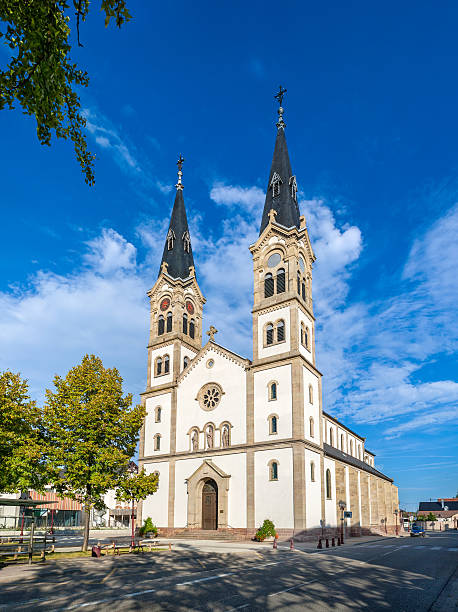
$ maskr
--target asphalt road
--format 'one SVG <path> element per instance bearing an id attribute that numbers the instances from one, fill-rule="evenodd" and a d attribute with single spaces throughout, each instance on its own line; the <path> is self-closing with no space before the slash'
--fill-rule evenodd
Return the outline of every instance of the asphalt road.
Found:
<path id="1" fill-rule="evenodd" d="M 370 610 L 379 610 L 449 612 L 458 609 L 458 532 L 442 532 L 423 538 L 389 539 L 353 546 L 309 552 L 266 549 L 227 554 L 215 554 L 180 551 L 166 553 L 55 562 L 18 569 L 14 575 L 11 569 L 0 571 L 0 610 L 112 610 L 212 610 L 216 611 L 253 610 Z"/>

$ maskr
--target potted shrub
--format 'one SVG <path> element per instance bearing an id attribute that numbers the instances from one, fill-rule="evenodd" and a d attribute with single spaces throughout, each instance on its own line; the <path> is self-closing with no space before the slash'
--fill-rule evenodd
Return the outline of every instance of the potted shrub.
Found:
<path id="1" fill-rule="evenodd" d="M 278 538 L 273 522 L 266 518 L 263 523 L 263 524 L 258 530 L 255 535 L 255 540 L 262 542 L 267 538 L 271 539 Z"/>
<path id="2" fill-rule="evenodd" d="M 157 537 L 158 531 L 157 527 L 153 524 L 152 520 L 149 516 L 144 522 L 144 525 L 140 528 L 139 533 L 141 537 L 145 536 L 149 538 L 156 537 Z"/>

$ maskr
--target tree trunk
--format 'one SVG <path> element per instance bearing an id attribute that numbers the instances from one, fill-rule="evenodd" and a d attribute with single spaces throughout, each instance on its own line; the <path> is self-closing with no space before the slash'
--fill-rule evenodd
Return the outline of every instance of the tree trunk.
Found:
<path id="1" fill-rule="evenodd" d="M 88 506 L 84 506 L 83 516 L 84 518 L 84 527 L 83 538 L 82 551 L 87 551 L 88 549 L 89 538 L 90 516 L 90 507 Z"/>

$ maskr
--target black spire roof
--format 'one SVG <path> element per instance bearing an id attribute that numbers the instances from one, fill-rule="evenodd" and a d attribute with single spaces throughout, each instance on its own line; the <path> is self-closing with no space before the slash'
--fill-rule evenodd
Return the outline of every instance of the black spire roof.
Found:
<path id="1" fill-rule="evenodd" d="M 277 125 L 278 129 L 272 163 L 268 182 L 265 202 L 260 230 L 260 235 L 268 225 L 269 219 L 268 213 L 273 208 L 277 213 L 275 222 L 289 228 L 295 226 L 300 228 L 300 214 L 297 202 L 297 197 L 292 196 L 296 191 L 296 180 L 292 173 L 286 140 L 283 120 L 282 115 L 283 110 L 281 107 L 279 113 L 280 119 Z M 275 189 L 274 183 L 279 180 L 279 194 Z"/>
<path id="2" fill-rule="evenodd" d="M 168 265 L 167 270 L 167 274 L 173 278 L 179 278 L 184 279 L 190 276 L 189 267 L 194 265 L 191 243 L 183 195 L 183 188 L 179 180 L 174 204 L 161 262 L 160 273 L 164 262 Z"/>

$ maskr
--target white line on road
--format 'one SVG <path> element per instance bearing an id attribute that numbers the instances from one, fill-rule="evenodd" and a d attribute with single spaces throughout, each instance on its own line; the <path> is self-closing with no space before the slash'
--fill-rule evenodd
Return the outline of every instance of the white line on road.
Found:
<path id="1" fill-rule="evenodd" d="M 456 547 L 452 547 L 447 549 L 450 551 L 456 551 L 454 552 L 458 551 L 458 548 Z"/>

